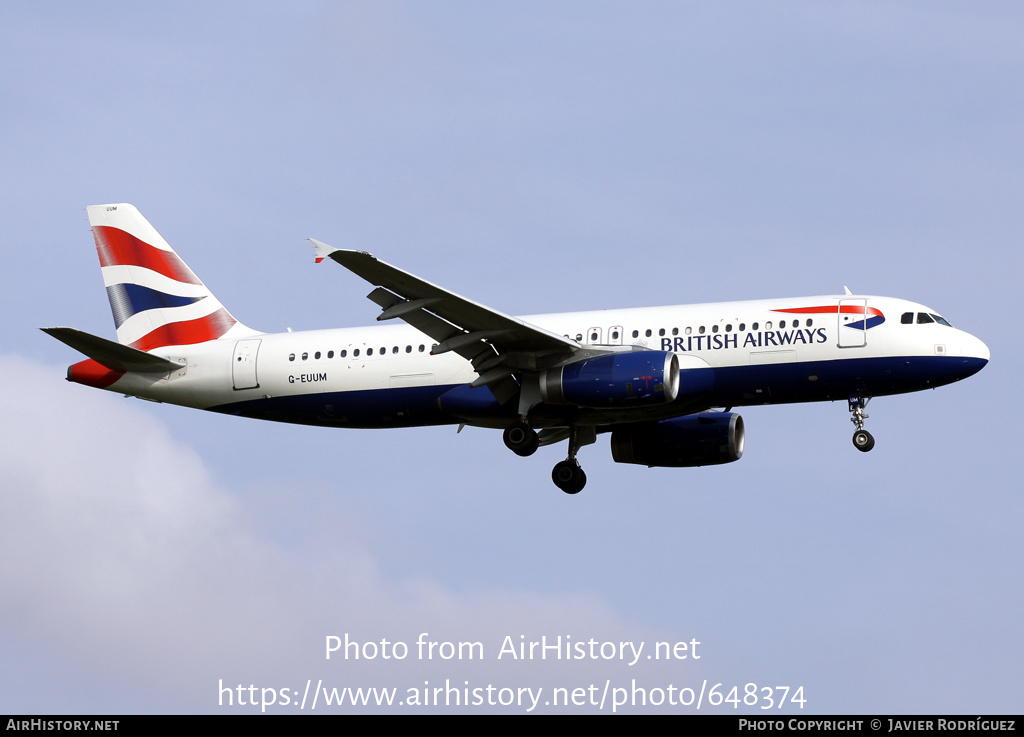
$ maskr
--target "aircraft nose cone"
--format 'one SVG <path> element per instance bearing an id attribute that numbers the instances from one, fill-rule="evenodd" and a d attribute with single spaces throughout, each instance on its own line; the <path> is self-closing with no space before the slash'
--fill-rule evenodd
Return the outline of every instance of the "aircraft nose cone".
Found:
<path id="1" fill-rule="evenodd" d="M 960 346 L 960 378 L 965 378 L 975 374 L 987 365 L 990 358 L 990 350 L 984 342 L 970 334 L 965 333 Z"/>
<path id="2" fill-rule="evenodd" d="M 983 364 L 988 362 L 990 358 L 990 351 L 987 345 L 979 339 L 973 336 L 968 336 L 969 339 L 964 347 L 963 355 L 981 360 Z"/>

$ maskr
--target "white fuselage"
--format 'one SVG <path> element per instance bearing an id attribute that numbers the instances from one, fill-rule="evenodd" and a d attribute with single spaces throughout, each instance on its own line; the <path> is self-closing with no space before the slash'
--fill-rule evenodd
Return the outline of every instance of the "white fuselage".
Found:
<path id="1" fill-rule="evenodd" d="M 936 321 L 921 323 L 918 315 L 935 315 L 929 308 L 900 299 L 844 295 L 612 310 L 527 316 L 524 321 L 575 340 L 582 346 L 619 346 L 676 352 L 685 383 L 687 370 L 712 369 L 717 390 L 703 400 L 704 407 L 846 398 L 850 393 L 891 394 L 945 384 L 976 372 L 990 357 L 986 345 L 972 335 Z M 447 415 L 436 406 L 438 396 L 478 378 L 470 363 L 452 352 L 431 356 L 432 340 L 409 325 L 392 325 L 268 334 L 156 349 L 150 352 L 183 364 L 183 369 L 168 376 L 126 373 L 107 389 L 180 405 L 297 422 L 359 427 L 431 424 L 466 421 L 465 416 Z M 591 413 L 589 421 L 598 424 L 681 414 L 668 409 L 655 412 L 634 409 L 610 413 Z M 838 310 L 842 305 L 867 306 L 879 324 Z M 363 397 L 349 409 L 347 398 Z M 394 404 L 388 395 L 409 397 Z M 685 412 L 695 411 L 693 405 L 679 406 Z M 254 411 L 262 402 L 270 411 Z M 478 424 L 502 425 L 483 419 Z M 375 420 L 374 405 L 381 407 Z"/>

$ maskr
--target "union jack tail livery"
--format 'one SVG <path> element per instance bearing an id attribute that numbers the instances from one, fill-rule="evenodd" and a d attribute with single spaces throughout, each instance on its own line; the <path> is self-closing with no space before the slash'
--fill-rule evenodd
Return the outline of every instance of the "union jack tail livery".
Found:
<path id="1" fill-rule="evenodd" d="M 254 333 L 236 320 L 133 205 L 128 204 L 93 205 L 87 208 L 119 343 L 144 351 L 171 345 L 189 345 L 227 337 L 250 335 Z"/>

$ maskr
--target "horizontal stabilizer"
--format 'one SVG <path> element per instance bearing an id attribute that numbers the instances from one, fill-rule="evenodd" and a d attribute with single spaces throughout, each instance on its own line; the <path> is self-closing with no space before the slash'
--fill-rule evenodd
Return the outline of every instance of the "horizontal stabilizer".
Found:
<path id="1" fill-rule="evenodd" d="M 52 327 L 41 330 L 108 368 L 115 371 L 149 373 L 164 373 L 181 369 L 182 365 L 131 347 L 69 327 Z"/>

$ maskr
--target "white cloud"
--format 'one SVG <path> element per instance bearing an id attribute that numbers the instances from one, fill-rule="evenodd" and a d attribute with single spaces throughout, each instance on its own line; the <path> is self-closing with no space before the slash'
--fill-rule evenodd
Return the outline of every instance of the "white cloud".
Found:
<path id="1" fill-rule="evenodd" d="M 244 492 L 215 482 L 199 455 L 133 402 L 64 383 L 58 371 L 15 357 L 0 360 L 0 488 L 0 590 L 5 591 L 0 644 L 34 662 L 39 688 L 21 684 L 20 711 L 210 710 L 216 707 L 218 681 L 300 689 L 306 678 L 324 678 L 326 684 L 415 686 L 450 678 L 459 685 L 512 680 L 508 685 L 586 685 L 593 663 L 522 663 L 495 659 L 504 635 L 637 640 L 655 636 L 629 632 L 602 597 L 587 594 L 549 595 L 492 588 L 458 592 L 428 577 L 404 578 L 386 573 L 361 523 L 365 515 L 353 507 L 330 510 L 343 524 L 333 537 L 322 533 L 289 542 L 273 541 L 273 518 L 258 518 Z M 401 640 L 412 646 L 422 631 L 433 640 L 483 642 L 484 662 L 418 661 L 414 651 L 404 662 L 324 660 L 325 636 L 346 634 L 359 641 Z M 303 489 L 274 489 L 282 503 Z M 635 676 L 640 673 L 604 663 L 608 668 Z"/>

